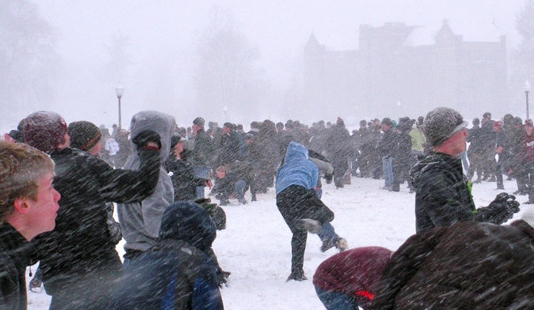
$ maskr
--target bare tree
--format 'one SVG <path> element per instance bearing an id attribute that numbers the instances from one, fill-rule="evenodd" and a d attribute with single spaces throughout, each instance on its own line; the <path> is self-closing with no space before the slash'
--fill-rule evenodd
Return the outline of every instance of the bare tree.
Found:
<path id="1" fill-rule="evenodd" d="M 194 81 L 195 85 L 197 106 L 209 108 L 200 112 L 209 115 L 216 109 L 228 111 L 229 115 L 236 114 L 252 116 L 260 103 L 262 94 L 266 88 L 266 82 L 262 80 L 262 74 L 257 65 L 259 58 L 258 49 L 250 45 L 246 37 L 235 26 L 230 13 L 224 11 L 217 7 L 211 9 L 210 23 L 200 41 L 199 48 L 199 57 Z"/>
<path id="2" fill-rule="evenodd" d="M 518 47 L 513 54 L 513 66 L 511 82 L 515 87 L 511 87 L 514 88 L 521 87 L 522 83 L 527 80 L 534 84 L 534 0 L 525 0 L 521 11 L 517 14 L 516 23 L 516 29 L 522 38 L 522 39 Z"/>
<path id="3" fill-rule="evenodd" d="M 52 81 L 59 71 L 60 58 L 57 52 L 56 43 L 56 35 L 52 27 L 39 16 L 36 5 L 26 0 L 1 0 L 0 5 L 0 111 L 16 106 L 18 110 L 23 111 L 32 110 L 38 104 L 49 102 L 53 94 Z"/>

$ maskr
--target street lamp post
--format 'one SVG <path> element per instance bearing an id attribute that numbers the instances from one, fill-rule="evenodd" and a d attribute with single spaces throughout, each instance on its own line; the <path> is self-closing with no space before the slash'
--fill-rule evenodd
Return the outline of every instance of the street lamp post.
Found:
<path id="1" fill-rule="evenodd" d="M 119 84 L 116 88 L 116 93 L 118 100 L 118 112 L 119 122 L 118 124 L 119 130 L 122 129 L 121 122 L 121 99 L 124 91 L 124 87 L 119 83 Z"/>
<path id="2" fill-rule="evenodd" d="M 223 108 L 224 118 L 225 123 L 226 121 L 226 117 L 228 109 L 227 106 L 224 106 Z"/>
<path id="3" fill-rule="evenodd" d="M 529 119 L 529 98 L 530 84 L 528 80 L 526 80 L 524 85 L 525 89 L 526 101 L 526 118 Z"/>

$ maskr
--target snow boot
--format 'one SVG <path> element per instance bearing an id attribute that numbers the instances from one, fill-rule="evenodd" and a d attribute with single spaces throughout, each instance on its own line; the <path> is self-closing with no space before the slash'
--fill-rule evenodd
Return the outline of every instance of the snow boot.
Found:
<path id="1" fill-rule="evenodd" d="M 335 239 L 334 242 L 335 247 L 340 251 L 338 252 L 342 252 L 348 249 L 348 244 L 346 240 L 347 239 L 341 238 L 343 237 L 339 237 Z"/>
<path id="2" fill-rule="evenodd" d="M 288 282 L 292 280 L 299 281 L 304 281 L 308 280 L 306 276 L 305 276 L 303 271 L 298 271 L 300 272 L 292 272 L 287 279 L 286 282 Z"/>

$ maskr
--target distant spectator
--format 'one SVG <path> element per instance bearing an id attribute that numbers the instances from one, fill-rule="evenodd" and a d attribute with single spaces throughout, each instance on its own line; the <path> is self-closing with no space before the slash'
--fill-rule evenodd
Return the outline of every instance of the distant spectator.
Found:
<path id="1" fill-rule="evenodd" d="M 223 166 L 219 166 L 216 170 L 215 184 L 212 190 L 218 200 L 220 200 L 220 205 L 224 206 L 229 204 L 229 199 L 234 194 L 240 204 L 248 204 L 244 196 L 248 185 L 245 178 L 236 171 L 231 170 L 227 172 L 227 169 Z"/>
<path id="2" fill-rule="evenodd" d="M 174 201 L 189 200 L 196 200 L 196 188 L 199 186 L 207 186 L 211 189 L 212 185 L 210 180 L 205 178 L 196 178 L 194 175 L 194 171 L 192 165 L 184 158 L 189 151 L 184 150 L 184 140 L 178 135 L 173 135 L 171 138 L 171 153 L 165 162 L 165 166 L 171 178 L 174 189 Z"/>

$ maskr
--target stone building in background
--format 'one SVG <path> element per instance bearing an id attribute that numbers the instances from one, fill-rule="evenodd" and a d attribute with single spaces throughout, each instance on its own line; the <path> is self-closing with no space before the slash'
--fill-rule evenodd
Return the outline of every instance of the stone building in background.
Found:
<path id="1" fill-rule="evenodd" d="M 320 44 L 313 33 L 305 46 L 304 99 L 311 111 L 324 111 L 323 115 L 324 119 L 333 119 L 338 116 L 375 117 L 378 111 L 384 111 L 394 118 L 407 115 L 416 117 L 437 106 L 448 106 L 456 109 L 469 116 L 478 116 L 480 111 L 491 110 L 497 115 L 507 107 L 507 69 L 506 40 L 504 35 L 497 42 L 465 42 L 461 36 L 454 34 L 446 21 L 435 35 L 433 43 L 425 45 L 411 45 L 419 27 L 408 26 L 403 23 L 386 23 L 378 28 L 362 24 L 359 29 L 359 49 L 346 51 L 329 51 L 325 45 Z M 336 109 L 324 109 L 325 105 Z"/>

